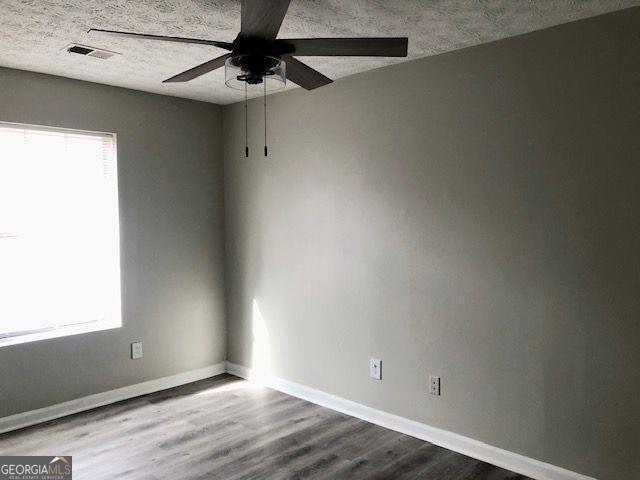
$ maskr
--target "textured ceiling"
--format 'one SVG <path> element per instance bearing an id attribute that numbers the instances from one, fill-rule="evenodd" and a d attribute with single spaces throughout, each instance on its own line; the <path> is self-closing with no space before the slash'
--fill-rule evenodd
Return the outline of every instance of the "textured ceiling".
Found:
<path id="1" fill-rule="evenodd" d="M 89 28 L 115 29 L 162 35 L 181 36 L 233 41 L 240 27 L 240 1 L 228 0 L 0 0 L 0 66 L 29 70 L 152 92 L 225 104 L 241 100 L 244 94 L 224 86 L 224 68 L 183 84 L 161 84 L 162 80 L 226 52 L 215 47 L 92 36 L 85 34 Z M 334 79 L 386 65 L 487 42 L 640 4 L 640 0 L 293 0 L 280 32 L 279 38 L 346 36 L 409 36 L 409 55 L 408 59 L 304 57 L 299 58 Z M 63 48 L 73 42 L 106 49 L 123 54 L 106 60 L 67 54 Z"/>

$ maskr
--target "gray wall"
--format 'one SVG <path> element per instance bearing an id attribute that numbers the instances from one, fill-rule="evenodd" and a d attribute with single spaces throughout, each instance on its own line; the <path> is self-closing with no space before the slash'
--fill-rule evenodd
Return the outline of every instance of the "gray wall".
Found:
<path id="1" fill-rule="evenodd" d="M 256 101 L 249 105 L 251 159 L 244 159 L 244 120 L 242 103 L 224 108 L 227 243 L 228 360 L 250 366 L 257 360 L 270 363 L 275 375 L 601 479 L 636 479 L 640 477 L 640 180 L 640 10 L 635 9 L 354 76 L 313 92 L 298 90 L 270 96 L 270 158 L 262 158 L 262 105 Z M 252 324 L 261 316 L 269 339 L 258 360 L 253 358 L 255 337 Z M 369 357 L 383 358 L 383 382 L 368 377 Z M 427 395 L 427 375 L 442 376 L 442 397 Z"/>
<path id="2" fill-rule="evenodd" d="M 224 314 L 224 212 L 221 110 L 218 106 L 15 70 L 0 69 L 0 120 L 112 132 L 118 135 L 118 164 L 120 205 L 123 327 L 118 329 L 0 348 L 0 417 L 216 363 L 225 360 L 226 332 Z M 144 341 L 144 359 L 129 360 L 130 341 Z"/>

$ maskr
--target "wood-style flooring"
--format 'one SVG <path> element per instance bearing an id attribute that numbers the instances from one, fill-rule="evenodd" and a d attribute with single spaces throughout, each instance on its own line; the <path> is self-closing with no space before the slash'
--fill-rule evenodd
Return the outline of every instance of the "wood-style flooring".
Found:
<path id="1" fill-rule="evenodd" d="M 525 480 L 522 476 L 410 437 L 269 389 L 258 388 L 243 380 L 225 374 L 205 380 L 91 410 L 0 436 L 0 455 L 73 455 L 73 480 L 126 480 L 303 479 L 342 479 Z"/>

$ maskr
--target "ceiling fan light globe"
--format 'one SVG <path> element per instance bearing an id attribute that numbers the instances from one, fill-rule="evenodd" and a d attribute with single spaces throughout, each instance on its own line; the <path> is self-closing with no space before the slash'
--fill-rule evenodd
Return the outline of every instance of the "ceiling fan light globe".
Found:
<path id="1" fill-rule="evenodd" d="M 225 84 L 229 87 L 238 90 L 244 90 L 247 86 L 256 85 L 261 91 L 266 87 L 266 91 L 270 92 L 282 89 L 286 86 L 286 65 L 285 61 L 275 57 L 263 55 L 254 55 L 246 54 L 232 56 L 225 61 Z"/>

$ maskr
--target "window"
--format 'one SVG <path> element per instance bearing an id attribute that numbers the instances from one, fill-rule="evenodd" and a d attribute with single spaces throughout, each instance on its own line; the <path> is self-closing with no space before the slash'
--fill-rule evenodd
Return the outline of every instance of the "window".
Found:
<path id="1" fill-rule="evenodd" d="M 120 295 L 119 226 L 115 135 L 0 122 L 0 346 L 117 327 L 121 326 Z"/>

